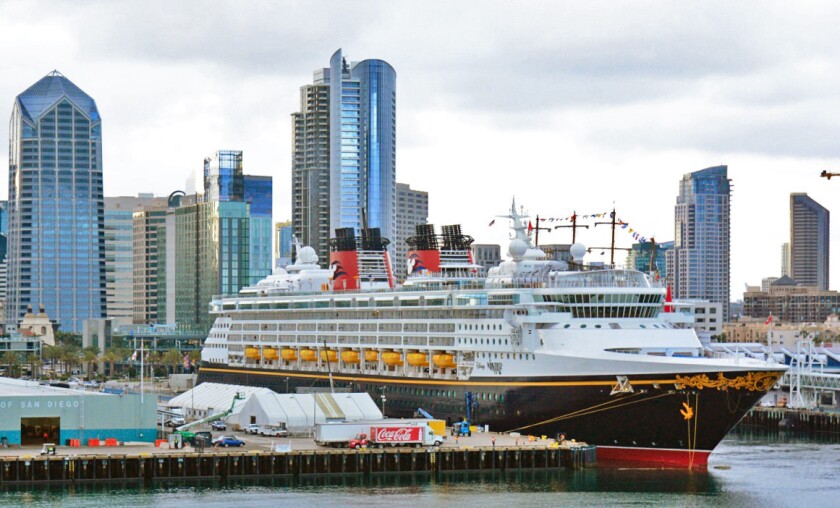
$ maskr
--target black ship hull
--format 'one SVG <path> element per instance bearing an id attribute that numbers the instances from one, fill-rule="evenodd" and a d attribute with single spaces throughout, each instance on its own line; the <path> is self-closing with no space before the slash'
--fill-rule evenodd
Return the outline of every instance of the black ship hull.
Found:
<path id="1" fill-rule="evenodd" d="M 563 432 L 567 438 L 598 445 L 598 461 L 640 461 L 684 467 L 704 466 L 711 451 L 776 382 L 783 371 L 745 371 L 723 373 L 715 371 L 700 374 L 631 376 L 622 384 L 613 376 L 481 379 L 472 377 L 469 381 L 339 374 L 333 376 L 334 387 L 369 393 L 379 404 L 384 393 L 384 413 L 389 417 L 412 417 L 419 407 L 448 423 L 462 420 L 467 414 L 467 391 L 471 394 L 470 415 L 473 424 L 490 426 L 490 430 L 553 437 Z M 266 387 L 278 392 L 293 392 L 299 387 L 329 387 L 330 380 L 326 373 L 252 369 L 205 364 L 200 370 L 198 381 Z"/>

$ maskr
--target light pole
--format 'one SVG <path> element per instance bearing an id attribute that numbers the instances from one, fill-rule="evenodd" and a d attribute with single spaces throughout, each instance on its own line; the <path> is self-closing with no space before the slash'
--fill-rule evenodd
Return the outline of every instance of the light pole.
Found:
<path id="1" fill-rule="evenodd" d="M 286 392 L 288 395 L 289 391 L 289 384 L 290 378 L 288 377 L 285 378 L 286 386 Z"/>
<path id="2" fill-rule="evenodd" d="M 387 399 L 385 394 L 386 386 L 383 385 L 381 388 L 382 393 L 381 395 L 382 413 L 383 419 L 385 416 L 385 403 Z"/>

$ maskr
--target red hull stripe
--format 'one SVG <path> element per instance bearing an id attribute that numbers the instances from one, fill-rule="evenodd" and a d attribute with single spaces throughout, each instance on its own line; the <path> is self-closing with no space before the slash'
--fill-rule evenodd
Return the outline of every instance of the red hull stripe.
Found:
<path id="1" fill-rule="evenodd" d="M 623 447 L 597 446 L 597 461 L 602 462 L 638 462 L 658 464 L 679 467 L 699 467 L 706 466 L 711 451 L 705 450 L 696 450 L 692 451 L 675 449 L 666 449 Z"/>

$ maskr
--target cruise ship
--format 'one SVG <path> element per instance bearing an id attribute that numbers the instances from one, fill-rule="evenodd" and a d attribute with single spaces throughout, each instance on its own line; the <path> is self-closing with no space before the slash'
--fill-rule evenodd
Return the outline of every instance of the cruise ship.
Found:
<path id="1" fill-rule="evenodd" d="M 199 381 L 264 386 L 279 392 L 291 392 L 300 387 L 363 390 L 382 403 L 388 417 L 412 417 L 419 408 L 449 422 L 465 419 L 494 431 L 573 438 L 598 446 L 598 461 L 648 462 L 682 467 L 704 466 L 712 450 L 784 373 L 785 365 L 744 358 L 709 358 L 682 314 L 672 313 L 664 287 L 639 271 L 583 265 L 585 246 L 573 244 L 570 262 L 549 260 L 533 242 L 526 218 L 513 203 L 508 215 L 514 232 L 508 248 L 509 260 L 485 272 L 471 259 L 471 238 L 461 233 L 460 226 L 444 226 L 438 235 L 431 225 L 420 226 L 409 242 L 408 275 L 402 284 L 395 284 L 385 240 L 376 229 L 364 229 L 358 238 L 352 229 L 337 230 L 331 245 L 329 268 L 321 268 L 312 247 L 298 247 L 295 263 L 235 295 L 215 298 L 209 306 L 216 319 L 203 348 Z"/>

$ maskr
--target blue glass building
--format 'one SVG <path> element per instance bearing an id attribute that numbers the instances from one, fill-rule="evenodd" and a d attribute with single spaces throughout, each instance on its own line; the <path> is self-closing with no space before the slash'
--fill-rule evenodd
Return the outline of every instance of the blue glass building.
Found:
<path id="1" fill-rule="evenodd" d="M 630 268 L 646 273 L 651 273 L 650 261 L 651 261 L 652 246 L 651 242 L 645 242 L 643 243 L 636 243 L 632 245 L 630 254 L 632 261 Z M 661 278 L 667 277 L 666 255 L 674 246 L 674 241 L 656 244 L 655 270 Z"/>
<path id="2" fill-rule="evenodd" d="M 293 115 L 294 133 L 292 184 L 293 220 L 294 232 L 302 242 L 315 248 L 323 264 L 328 258 L 328 239 L 336 228 L 351 227 L 359 231 L 363 224 L 363 210 L 369 227 L 379 227 L 383 236 L 393 239 L 396 233 L 396 125 L 396 73 L 389 63 L 376 59 L 348 64 L 339 48 L 330 58 L 330 67 L 315 72 L 314 83 L 301 88 L 301 112 Z"/>
<path id="3" fill-rule="evenodd" d="M 292 263 L 293 252 L 293 229 L 291 221 L 289 221 L 275 224 L 275 239 L 276 237 L 275 260 L 276 266 L 285 267 Z"/>
<path id="4" fill-rule="evenodd" d="M 62 331 L 81 332 L 84 319 L 103 317 L 105 308 L 104 206 L 103 200 L 101 119 L 95 101 L 64 76 L 55 70 L 19 95 L 14 102 L 10 124 L 9 211 L 9 276 L 6 320 L 7 326 L 16 327 L 29 305 L 36 309 L 42 303 L 48 315 L 60 325 Z"/>
<path id="5" fill-rule="evenodd" d="M 731 184 L 727 174 L 728 166 L 715 166 L 684 175 L 680 183 L 675 212 L 675 237 L 674 248 L 667 253 L 667 279 L 672 288 L 674 299 L 701 299 L 722 304 L 724 321 L 728 321 L 730 293 L 730 206 Z"/>
<path id="6" fill-rule="evenodd" d="M 244 201 L 244 178 L 242 166 L 243 156 L 242 151 L 222 150 L 217 152 L 213 157 L 209 157 L 204 160 L 204 201 Z"/>
<path id="7" fill-rule="evenodd" d="M 249 243 L 250 247 L 250 269 L 249 284 L 255 284 L 272 273 L 272 215 L 273 199 L 272 186 L 273 182 L 271 176 L 264 176 L 244 175 L 244 200 L 249 205 L 250 233 Z"/>

